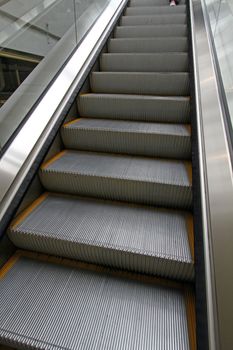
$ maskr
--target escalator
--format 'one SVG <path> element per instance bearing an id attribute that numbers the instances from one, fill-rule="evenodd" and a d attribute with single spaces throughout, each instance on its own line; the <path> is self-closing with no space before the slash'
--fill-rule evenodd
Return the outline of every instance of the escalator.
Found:
<path id="1" fill-rule="evenodd" d="M 25 349 L 165 349 L 193 350 L 197 348 L 196 339 L 194 241 L 192 174 L 192 144 L 191 139 L 189 47 L 187 17 L 187 10 L 184 0 L 177 7 L 169 7 L 166 0 L 131 0 L 118 22 L 77 97 L 78 115 L 66 118 L 57 138 L 61 140 L 58 147 L 53 147 L 41 166 L 38 175 L 43 192 L 36 200 L 18 214 L 11 223 L 7 233 L 10 240 L 18 249 L 0 270 L 0 343 L 14 348 Z"/>

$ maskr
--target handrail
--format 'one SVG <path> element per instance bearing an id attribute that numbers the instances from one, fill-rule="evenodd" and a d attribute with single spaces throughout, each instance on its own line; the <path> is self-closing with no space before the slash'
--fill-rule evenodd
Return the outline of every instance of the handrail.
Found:
<path id="1" fill-rule="evenodd" d="M 220 100 L 215 68 L 211 51 L 211 43 L 203 10 L 201 0 L 190 0 L 192 32 L 192 43 L 195 85 L 198 135 L 200 178 L 201 192 L 203 232 L 206 282 L 207 315 L 208 321 L 209 345 L 210 350 L 228 349 L 232 348 L 233 338 L 232 328 L 233 320 L 232 300 L 233 290 L 232 268 L 233 264 L 233 237 L 232 233 L 233 221 L 233 182 L 230 153 L 227 138 L 222 107 Z"/>
<path id="2" fill-rule="evenodd" d="M 60 116 L 72 99 L 74 100 L 78 90 L 80 89 L 85 79 L 107 39 L 109 35 L 125 6 L 128 0 L 112 0 L 107 6 L 67 63 L 59 75 L 50 87 L 42 99 L 35 108 L 28 119 L 3 155 L 0 161 L 0 222 L 4 220 L 8 209 L 22 184 L 41 151 L 44 144 L 58 121 Z"/>

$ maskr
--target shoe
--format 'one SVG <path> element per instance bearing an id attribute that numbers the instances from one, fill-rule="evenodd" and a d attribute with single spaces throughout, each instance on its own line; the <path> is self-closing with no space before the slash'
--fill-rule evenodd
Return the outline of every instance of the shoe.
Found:
<path id="1" fill-rule="evenodd" d="M 176 4 L 175 0 L 173 0 L 170 2 L 170 6 L 176 6 Z"/>

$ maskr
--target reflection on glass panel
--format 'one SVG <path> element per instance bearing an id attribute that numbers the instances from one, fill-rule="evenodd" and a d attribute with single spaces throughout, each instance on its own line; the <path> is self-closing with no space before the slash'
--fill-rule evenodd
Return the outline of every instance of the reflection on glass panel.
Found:
<path id="1" fill-rule="evenodd" d="M 233 0 L 205 0 L 210 19 L 211 27 L 215 45 L 224 86 L 232 123 L 233 125 Z"/>
<path id="2" fill-rule="evenodd" d="M 17 129 L 20 124 L 32 109 L 57 75 L 71 55 L 73 51 L 105 8 L 110 2 L 118 4 L 121 0 L 0 0 L 0 103 L 1 108 L 0 119 L 0 153 L 11 136 Z"/>
<path id="3" fill-rule="evenodd" d="M 75 30 L 75 21 L 87 10 L 89 6 L 95 2 L 94 0 L 4 0 L 0 0 L 0 51 L 1 63 L 0 71 L 2 75 L 0 87 L 1 96 L 1 105 L 17 88 L 36 65 L 27 59 L 22 59 L 22 56 L 33 57 L 37 59 L 37 63 L 46 56 L 65 34 L 70 30 L 70 35 L 69 40 L 72 40 L 76 45 L 78 36 Z M 19 72 L 24 75 L 24 79 L 15 79 Z M 14 83 L 10 80 L 14 79 Z"/>
<path id="4" fill-rule="evenodd" d="M 41 57 L 33 55 L 26 55 L 21 52 L 16 52 L 11 50 L 7 51 L 5 50 L 0 53 L 0 106 L 2 106 L 5 102 L 26 78 L 41 60 Z"/>

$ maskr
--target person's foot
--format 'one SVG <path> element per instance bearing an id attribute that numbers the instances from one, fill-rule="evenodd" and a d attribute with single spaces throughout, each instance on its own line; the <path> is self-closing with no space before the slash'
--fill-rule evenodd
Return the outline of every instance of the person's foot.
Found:
<path id="1" fill-rule="evenodd" d="M 173 0 L 170 2 L 170 6 L 176 6 L 176 4 L 175 0 Z"/>

